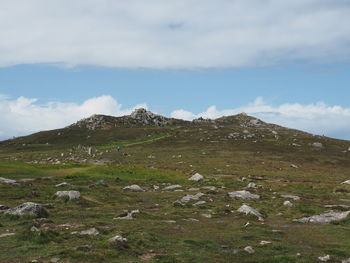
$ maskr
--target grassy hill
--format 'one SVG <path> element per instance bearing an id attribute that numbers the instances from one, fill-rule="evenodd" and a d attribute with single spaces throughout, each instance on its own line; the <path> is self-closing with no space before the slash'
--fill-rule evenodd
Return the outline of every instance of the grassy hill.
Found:
<path id="1" fill-rule="evenodd" d="M 315 135 L 270 124 L 244 114 L 225 117 L 214 120 L 199 119 L 191 122 L 166 118 L 140 109 L 130 116 L 118 117 L 96 115 L 65 128 L 37 133 L 32 135 L 0 142 L 0 177 L 16 180 L 20 185 L 0 183 L 0 205 L 14 207 L 28 201 L 42 203 L 50 216 L 44 219 L 11 216 L 0 214 L 0 262 L 47 262 L 58 257 L 60 262 L 319 262 L 318 256 L 330 255 L 332 262 L 339 262 L 350 257 L 349 219 L 327 224 L 306 224 L 293 221 L 298 218 L 315 215 L 332 210 L 338 212 L 350 210 L 350 186 L 340 183 L 350 179 L 350 142 Z M 58 190 L 75 190 L 81 192 L 81 197 L 75 201 L 53 198 Z M 243 204 L 247 204 L 256 209 L 265 217 L 263 223 L 253 216 L 241 214 L 236 210 Z M 257 200 L 246 200 L 230 198 L 228 192 L 246 190 L 261 197 Z M 139 209 L 140 213 L 131 220 L 113 219 L 128 211 Z M 129 241 L 125 244 L 109 244 L 107 239 L 119 234 Z M 175 202 L 185 196 L 204 193 L 199 200 L 182 203 Z M 86 230 L 94 227 L 100 234 L 94 236 L 86 236 L 72 233 Z M 136 184 L 143 188 L 145 192 L 131 192 L 122 189 L 126 186 Z M 188 181 L 188 177 L 198 172 L 206 179 L 199 182 Z M 281 195 L 297 195 L 301 200 L 294 201 Z M 62 189 L 54 186 L 65 181 L 71 185 Z M 243 249 L 250 245 L 256 253 L 250 254 Z M 171 190 L 164 189 L 170 185 L 181 185 Z M 254 183 L 257 187 L 247 188 L 249 183 Z M 260 241 L 269 241 L 271 244 L 261 245 Z M 293 206 L 283 205 L 288 199 Z M 30 231 L 34 225 L 38 231 Z M 2 237 L 6 233 L 14 234 Z"/>

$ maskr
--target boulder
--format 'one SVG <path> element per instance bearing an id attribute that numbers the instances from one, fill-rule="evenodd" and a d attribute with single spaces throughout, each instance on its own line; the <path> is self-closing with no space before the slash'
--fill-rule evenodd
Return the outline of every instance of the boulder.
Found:
<path id="1" fill-rule="evenodd" d="M 27 202 L 25 203 L 24 203 L 19 206 L 9 209 L 5 211 L 5 214 L 22 216 L 37 217 L 46 217 L 48 214 L 41 204 L 39 204 L 31 202 Z"/>
<path id="2" fill-rule="evenodd" d="M 19 185 L 19 184 L 18 182 L 14 180 L 1 177 L 0 178 L 0 183 L 3 183 L 13 185 Z"/>
<path id="3" fill-rule="evenodd" d="M 197 173 L 195 174 L 188 179 L 191 181 L 196 181 L 197 182 L 203 180 L 204 178 L 201 174 Z"/>
<path id="4" fill-rule="evenodd" d="M 327 224 L 336 221 L 340 221 L 347 218 L 349 216 L 350 212 L 350 211 L 342 212 L 335 212 L 331 211 L 331 212 L 324 213 L 319 215 L 315 215 L 310 217 L 306 217 L 293 220 L 295 221 L 303 223 L 308 223 L 323 224 Z"/>
<path id="5" fill-rule="evenodd" d="M 255 209 L 245 204 L 244 204 L 237 210 L 239 213 L 243 213 L 247 215 L 249 215 L 250 214 L 255 216 L 258 217 L 259 222 L 260 221 L 264 221 L 262 214 Z"/>
<path id="6" fill-rule="evenodd" d="M 61 182 L 63 183 L 60 183 L 54 186 L 57 187 L 67 187 L 72 185 L 66 182 Z"/>
<path id="7" fill-rule="evenodd" d="M 71 200 L 75 200 L 80 198 L 80 192 L 78 191 L 57 191 L 55 195 L 55 196 L 59 198 L 68 197 L 70 201 Z"/>
<path id="8" fill-rule="evenodd" d="M 108 238 L 108 242 L 112 244 L 115 243 L 127 243 L 128 241 L 128 240 L 120 235 L 117 235 L 113 237 L 109 239 Z"/>
<path id="9" fill-rule="evenodd" d="M 171 185 L 166 187 L 162 190 L 172 190 L 180 188 L 182 188 L 182 186 L 180 185 Z"/>
<path id="10" fill-rule="evenodd" d="M 113 219 L 120 220 L 130 220 L 134 219 L 134 215 L 137 214 L 141 213 L 140 212 L 138 209 L 136 210 L 132 210 L 131 212 L 127 212 L 127 213 L 120 216 L 116 218 Z"/>
<path id="11" fill-rule="evenodd" d="M 198 200 L 203 196 L 205 195 L 202 193 L 198 193 L 194 195 L 187 195 L 183 197 L 180 201 L 182 202 L 180 203 L 186 203 L 190 201 L 191 201 L 195 200 L 194 201 Z"/>
<path id="12" fill-rule="evenodd" d="M 249 200 L 259 199 L 260 197 L 259 195 L 253 194 L 248 191 L 244 190 L 242 191 L 229 192 L 228 194 L 231 198 L 235 198 Z"/>
<path id="13" fill-rule="evenodd" d="M 127 186 L 122 189 L 125 190 L 138 192 L 142 192 L 146 191 L 139 186 L 139 185 L 134 184 L 134 185 Z"/>

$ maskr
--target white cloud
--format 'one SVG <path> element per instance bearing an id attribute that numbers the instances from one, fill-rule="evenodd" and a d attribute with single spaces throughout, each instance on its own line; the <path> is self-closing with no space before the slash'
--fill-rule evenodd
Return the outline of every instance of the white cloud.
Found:
<path id="1" fill-rule="evenodd" d="M 314 62 L 329 62 L 350 61 L 350 4 L 343 0 L 218 0 L 130 0 L 126 1 L 104 0 L 14 0 L 8 1 L 0 0 L 0 66 L 7 66 L 19 64 L 46 63 L 62 64 L 66 66 L 88 65 L 135 68 L 135 67 L 160 68 L 226 67 L 261 66 L 298 60 L 310 60 Z"/>
<path id="2" fill-rule="evenodd" d="M 88 117 L 94 114 L 103 114 L 116 116 L 120 116 L 130 114 L 133 109 L 141 107 L 147 108 L 147 105 L 143 104 L 136 105 L 136 106 L 129 109 L 123 108 L 115 99 L 110 96 L 105 96 L 95 97 L 87 100 L 81 104 L 56 102 L 50 102 L 43 105 L 37 103 L 37 99 L 21 97 L 15 99 L 11 99 L 8 97 L 0 96 L 0 138 L 8 138 L 13 136 L 26 135 L 37 131 L 61 128 L 71 124 L 83 118 Z"/>
<path id="3" fill-rule="evenodd" d="M 200 117 L 207 118 L 218 118 L 224 116 L 232 115 L 244 112 L 248 114 L 259 118 L 266 122 L 273 123 L 287 127 L 310 132 L 314 134 L 324 135 L 337 138 L 350 139 L 350 108 L 344 108 L 340 106 L 330 106 L 321 102 L 314 104 L 304 105 L 296 103 L 292 104 L 284 104 L 277 106 L 268 105 L 260 96 L 254 102 L 244 106 L 236 108 L 223 110 L 218 110 L 215 106 L 211 106 L 205 111 L 197 114 L 183 110 L 176 110 L 171 113 L 171 117 L 189 120 Z"/>

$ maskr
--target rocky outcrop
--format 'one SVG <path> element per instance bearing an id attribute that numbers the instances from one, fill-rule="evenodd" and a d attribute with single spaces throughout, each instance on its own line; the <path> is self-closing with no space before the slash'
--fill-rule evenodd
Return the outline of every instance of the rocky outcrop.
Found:
<path id="1" fill-rule="evenodd" d="M 294 220 L 295 221 L 303 223 L 308 223 L 323 224 L 327 224 L 336 221 L 340 221 L 345 219 L 349 216 L 350 212 L 350 211 L 342 212 L 335 212 L 331 211 L 331 212 L 324 213 L 319 215 L 315 215 L 310 217 L 306 217 Z"/>
<path id="2" fill-rule="evenodd" d="M 155 114 L 143 108 L 141 108 L 133 111 L 130 115 L 130 117 L 136 121 L 138 123 L 148 125 L 164 126 L 168 124 L 168 122 L 166 118 L 160 115 Z"/>
<path id="3" fill-rule="evenodd" d="M 9 209 L 5 211 L 5 214 L 12 215 L 22 216 L 37 217 L 46 217 L 48 214 L 41 204 L 39 204 L 31 202 L 28 202 L 24 203 L 19 206 Z"/>

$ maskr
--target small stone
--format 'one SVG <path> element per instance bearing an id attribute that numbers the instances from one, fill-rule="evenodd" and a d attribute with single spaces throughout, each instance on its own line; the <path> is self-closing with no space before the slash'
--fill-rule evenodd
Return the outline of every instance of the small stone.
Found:
<path id="1" fill-rule="evenodd" d="M 199 188 L 189 188 L 188 191 L 199 191 L 201 189 Z"/>
<path id="2" fill-rule="evenodd" d="M 197 173 L 195 174 L 188 179 L 191 181 L 196 181 L 197 182 L 203 180 L 204 178 L 201 174 Z"/>
<path id="3" fill-rule="evenodd" d="M 254 183 L 252 182 L 248 184 L 247 187 L 248 188 L 256 189 L 257 187 L 258 186 Z"/>
<path id="4" fill-rule="evenodd" d="M 5 234 L 0 234 L 0 238 L 1 238 L 12 236 L 16 234 L 14 233 L 3 233 Z"/>
<path id="5" fill-rule="evenodd" d="M 215 191 L 218 189 L 214 186 L 204 186 L 201 188 L 207 190 L 211 191 Z"/>
<path id="6" fill-rule="evenodd" d="M 291 167 L 295 169 L 298 169 L 300 167 L 294 164 L 291 164 Z"/>
<path id="7" fill-rule="evenodd" d="M 340 221 L 347 218 L 349 216 L 350 212 L 350 211 L 342 212 L 335 212 L 331 211 L 333 212 L 329 212 L 318 215 L 315 215 L 310 217 L 306 217 L 293 220 L 295 221 L 303 223 L 308 223 L 323 224 L 327 224 L 336 221 Z"/>
<path id="8" fill-rule="evenodd" d="M 284 201 L 283 205 L 289 207 L 293 207 L 294 206 L 292 202 L 291 204 L 291 202 L 287 200 L 288 201 Z"/>
<path id="9" fill-rule="evenodd" d="M 180 188 L 182 188 L 182 186 L 180 185 L 171 185 L 166 187 L 162 190 L 172 190 Z"/>
<path id="10" fill-rule="evenodd" d="M 255 252 L 255 250 L 250 246 L 248 246 L 244 248 L 244 251 L 248 253 L 249 254 L 254 254 Z"/>
<path id="11" fill-rule="evenodd" d="M 264 246 L 272 243 L 273 242 L 267 241 L 261 241 L 259 244 L 262 246 Z"/>
<path id="12" fill-rule="evenodd" d="M 182 203 L 186 203 L 193 200 L 197 200 L 203 196 L 205 195 L 202 193 L 198 193 L 194 195 L 188 195 L 184 196 L 181 200 Z"/>
<path id="13" fill-rule="evenodd" d="M 67 187 L 72 185 L 66 182 L 62 182 L 62 183 L 55 185 L 55 187 Z"/>
<path id="14" fill-rule="evenodd" d="M 134 219 L 134 215 L 137 214 L 141 213 L 140 212 L 139 210 L 132 210 L 131 212 L 127 212 L 127 214 L 113 219 L 120 220 L 130 220 Z"/>
<path id="15" fill-rule="evenodd" d="M 349 184 L 350 186 L 350 180 L 348 180 L 341 183 L 342 184 Z"/>
<path id="16" fill-rule="evenodd" d="M 350 258 L 348 259 L 342 260 L 342 263 L 350 263 Z"/>
<path id="17" fill-rule="evenodd" d="M 48 214 L 41 204 L 39 204 L 31 202 L 27 202 L 22 204 L 21 205 L 14 208 L 9 209 L 5 211 L 5 214 L 22 216 L 39 217 L 46 217 Z"/>
<path id="18" fill-rule="evenodd" d="M 18 182 L 14 180 L 1 177 L 0 178 L 0 183 L 3 183 L 13 185 L 19 185 L 19 183 L 16 183 Z"/>
<path id="19" fill-rule="evenodd" d="M 39 232 L 39 229 L 37 227 L 33 226 L 30 228 L 31 233 L 32 232 Z"/>
<path id="20" fill-rule="evenodd" d="M 76 231 L 71 233 L 71 234 L 75 234 L 83 236 L 87 235 L 90 236 L 95 236 L 99 235 L 99 231 L 97 229 L 93 228 L 90 229 L 78 232 Z"/>
<path id="21" fill-rule="evenodd" d="M 319 148 L 323 148 L 323 144 L 319 142 L 316 142 L 311 145 L 314 147 Z"/>
<path id="22" fill-rule="evenodd" d="M 117 235 L 109 239 L 108 240 L 109 243 L 127 243 L 128 241 L 127 239 L 119 235 Z"/>
<path id="23" fill-rule="evenodd" d="M 249 206 L 245 204 L 243 205 L 237 210 L 238 212 L 246 214 L 247 215 L 249 214 L 256 215 L 254 216 L 258 217 L 259 222 L 260 221 L 264 221 L 262 214 L 256 210 Z"/>
<path id="24" fill-rule="evenodd" d="M 206 204 L 206 201 L 199 201 L 195 203 L 194 202 L 193 206 L 197 206 L 201 205 Z"/>
<path id="25" fill-rule="evenodd" d="M 50 263 L 56 263 L 60 261 L 60 258 L 52 258 L 50 261 Z"/>
<path id="26" fill-rule="evenodd" d="M 327 256 L 321 256 L 317 258 L 322 262 L 327 262 L 331 260 L 331 259 L 330 255 L 325 255 Z"/>
<path id="27" fill-rule="evenodd" d="M 297 201 L 301 199 L 299 196 L 291 195 L 281 195 L 282 198 L 293 199 L 295 201 Z"/>
<path id="28" fill-rule="evenodd" d="M 138 192 L 142 192 L 146 191 L 139 186 L 139 185 L 134 184 L 134 185 L 127 186 L 122 189 L 124 190 L 128 190 Z"/>
<path id="29" fill-rule="evenodd" d="M 71 200 L 75 200 L 80 198 L 80 192 L 78 191 L 57 191 L 55 195 L 56 197 L 60 198 L 64 197 L 68 197 L 70 201 Z"/>
<path id="30" fill-rule="evenodd" d="M 232 198 L 236 198 L 248 200 L 259 199 L 260 197 L 259 195 L 253 194 L 248 191 L 244 190 L 243 191 L 229 192 L 228 195 Z"/>

